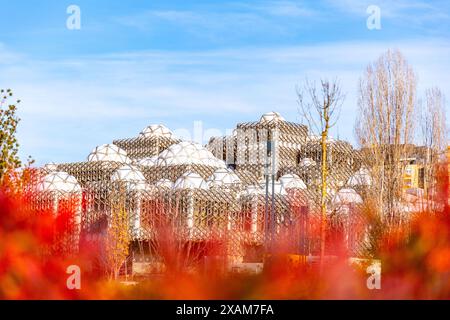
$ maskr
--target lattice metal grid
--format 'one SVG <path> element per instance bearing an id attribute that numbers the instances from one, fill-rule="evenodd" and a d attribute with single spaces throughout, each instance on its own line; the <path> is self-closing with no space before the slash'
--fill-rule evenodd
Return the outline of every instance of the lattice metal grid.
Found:
<path id="1" fill-rule="evenodd" d="M 238 124 L 234 136 L 213 138 L 206 147 L 220 160 L 224 160 L 241 181 L 234 186 L 178 189 L 172 187 L 182 175 L 190 172 L 198 174 L 205 182 L 218 170 L 223 169 L 219 162 L 199 164 L 188 161 L 184 164 L 144 166 L 135 161 L 147 157 L 155 157 L 180 141 L 171 137 L 141 137 L 113 141 L 134 160 L 133 167 L 144 175 L 146 181 L 113 181 L 112 177 L 116 171 L 127 164 L 110 161 L 92 161 L 54 165 L 42 170 L 42 176 L 55 171 L 65 172 L 76 178 L 81 187 L 78 206 L 81 217 L 78 229 L 80 238 L 102 237 L 109 225 L 118 200 L 128 216 L 130 241 L 152 243 L 159 239 L 158 228 L 172 220 L 173 233 L 180 241 L 203 242 L 213 241 L 224 245 L 225 253 L 236 261 L 244 261 L 248 247 L 266 247 L 268 239 L 273 240 L 278 237 L 289 239 L 290 252 L 297 254 L 317 254 L 319 239 L 315 229 L 320 218 L 321 145 L 319 140 L 310 138 L 306 126 L 276 119 L 268 119 L 258 122 Z M 365 254 L 365 237 L 364 222 L 359 207 L 362 201 L 347 203 L 337 201 L 340 190 L 354 189 L 364 198 L 364 186 L 349 183 L 351 179 L 365 164 L 359 152 L 346 142 L 330 140 L 326 146 L 329 154 L 328 171 L 329 175 L 328 182 L 329 190 L 327 198 L 330 228 L 343 230 L 351 253 L 357 255 Z M 297 188 L 277 191 L 273 198 L 275 217 L 266 206 L 264 183 L 268 139 L 275 140 L 275 164 L 269 163 L 268 173 L 275 169 L 276 181 L 287 174 L 294 174 L 303 181 L 307 188 Z M 32 192 L 31 196 L 36 207 L 42 207 L 45 202 L 47 207 L 58 206 L 60 196 L 54 195 L 49 196 L 44 192 Z M 267 219 L 274 222 L 272 235 L 268 234 Z M 157 184 L 161 181 L 167 181 L 169 185 Z M 273 204 L 269 191 L 269 207 Z M 338 215 L 343 209 L 346 214 Z"/>
<path id="2" fill-rule="evenodd" d="M 181 140 L 168 137 L 157 136 L 155 137 L 137 137 L 133 138 L 113 140 L 113 144 L 126 151 L 128 155 L 131 159 L 142 159 L 147 157 L 151 157 L 159 155 L 162 151 L 174 144 L 181 142 Z"/>

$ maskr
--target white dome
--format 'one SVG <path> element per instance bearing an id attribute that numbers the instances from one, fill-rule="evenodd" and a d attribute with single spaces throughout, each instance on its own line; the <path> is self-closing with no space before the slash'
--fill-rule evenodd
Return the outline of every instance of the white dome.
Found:
<path id="1" fill-rule="evenodd" d="M 38 191 L 55 191 L 65 193 L 77 193 L 81 192 L 81 187 L 76 178 L 72 176 L 65 172 L 53 172 L 46 175 L 38 186 Z"/>
<path id="2" fill-rule="evenodd" d="M 270 113 L 266 113 L 261 117 L 260 122 L 261 123 L 267 123 L 272 122 L 285 121 L 285 119 L 277 112 L 268 112 Z"/>
<path id="3" fill-rule="evenodd" d="M 253 195 L 264 194 L 264 190 L 260 187 L 262 186 L 254 185 L 250 185 L 246 187 L 245 192 L 246 195 Z"/>
<path id="4" fill-rule="evenodd" d="M 43 168 L 44 168 L 45 171 L 50 172 L 54 172 L 58 170 L 57 165 L 56 163 L 52 162 L 51 163 L 45 164 Z"/>
<path id="5" fill-rule="evenodd" d="M 131 165 L 124 165 L 118 169 L 114 172 L 111 178 L 112 181 L 117 181 L 132 182 L 137 183 L 146 181 L 145 177 L 139 169 Z"/>
<path id="6" fill-rule="evenodd" d="M 129 189 L 133 191 L 144 191 L 151 192 L 155 191 L 155 187 L 149 184 L 145 181 L 138 181 L 129 184 Z"/>
<path id="7" fill-rule="evenodd" d="M 370 174 L 368 170 L 364 168 L 362 168 L 358 171 L 351 177 L 350 178 L 347 183 L 348 185 L 353 187 L 358 186 L 370 186 L 372 183 L 372 179 Z"/>
<path id="8" fill-rule="evenodd" d="M 173 134 L 168 128 L 161 124 L 155 124 L 147 127 L 140 133 L 140 136 L 145 137 L 160 137 L 173 138 Z"/>
<path id="9" fill-rule="evenodd" d="M 279 178 L 279 181 L 283 187 L 283 188 L 288 189 L 307 189 L 307 187 L 303 181 L 298 175 L 292 174 L 286 174 Z"/>
<path id="10" fill-rule="evenodd" d="M 149 157 L 141 159 L 138 163 L 140 165 L 146 167 L 151 167 L 156 166 L 157 161 L 158 157 L 156 156 L 152 156 L 154 157 Z"/>
<path id="11" fill-rule="evenodd" d="M 207 184 L 201 176 L 196 173 L 192 172 L 187 172 L 178 178 L 174 184 L 173 188 L 176 189 L 202 189 L 206 190 L 208 189 L 208 185 Z"/>
<path id="12" fill-rule="evenodd" d="M 346 188 L 342 189 L 333 196 L 332 203 L 334 205 L 340 205 L 355 204 L 359 204 L 363 203 L 363 201 L 361 197 L 354 189 Z"/>
<path id="13" fill-rule="evenodd" d="M 88 161 L 111 161 L 130 164 L 132 162 L 128 157 L 126 151 L 113 144 L 105 144 L 95 148 L 88 156 Z"/>
<path id="14" fill-rule="evenodd" d="M 173 188 L 174 183 L 171 180 L 167 179 L 159 179 L 155 184 L 156 187 L 161 188 L 165 188 L 169 189 Z"/>
<path id="15" fill-rule="evenodd" d="M 171 146 L 160 154 L 157 161 L 158 166 L 184 165 L 189 164 L 196 164 L 203 165 L 220 168 L 226 168 L 226 164 L 221 160 L 217 158 L 208 150 L 202 146 L 196 143 L 184 141 L 182 142 Z"/>
<path id="16" fill-rule="evenodd" d="M 299 162 L 299 166 L 302 167 L 316 166 L 317 163 L 313 160 L 309 158 L 305 158 L 303 159 Z"/>
<path id="17" fill-rule="evenodd" d="M 229 169 L 224 169 L 222 168 L 217 170 L 208 178 L 207 182 L 208 182 L 210 187 L 215 187 L 230 186 L 238 184 L 241 182 L 239 178 L 233 171 Z"/>

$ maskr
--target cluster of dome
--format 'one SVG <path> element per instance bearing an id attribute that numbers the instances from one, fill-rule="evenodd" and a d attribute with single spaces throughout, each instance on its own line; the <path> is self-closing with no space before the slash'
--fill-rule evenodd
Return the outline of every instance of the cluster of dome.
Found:
<path id="1" fill-rule="evenodd" d="M 178 178 L 175 182 L 173 186 L 173 189 L 201 189 L 205 190 L 209 189 L 209 187 L 205 180 L 199 175 L 197 173 L 193 172 L 186 172 Z"/>
<path id="2" fill-rule="evenodd" d="M 216 158 L 211 152 L 199 144 L 185 141 L 173 145 L 156 156 L 141 159 L 134 165 L 132 160 L 128 156 L 126 151 L 113 144 L 106 144 L 96 147 L 88 156 L 88 162 L 102 161 L 123 163 L 123 165 L 112 174 L 111 181 L 119 181 L 126 182 L 131 189 L 146 190 L 152 187 L 146 181 L 145 177 L 137 166 L 147 167 L 158 166 L 191 165 L 203 165 L 215 168 L 217 169 L 210 178 L 206 181 L 196 173 L 192 172 L 188 172 L 182 175 L 174 182 L 167 179 L 163 179 L 155 183 L 156 187 L 171 189 L 208 189 L 211 187 L 220 187 L 240 183 L 240 181 L 236 174 L 227 169 L 225 162 Z M 44 191 L 80 192 L 81 188 L 75 177 L 71 176 L 64 172 L 57 172 L 57 166 L 53 164 L 49 164 L 44 167 L 45 171 L 52 172 L 44 177 L 40 185 L 40 190 Z M 148 127 L 141 132 L 142 137 L 157 136 L 172 137 L 170 130 L 161 125 L 153 125 Z"/>
<path id="3" fill-rule="evenodd" d="M 158 181 L 152 186 L 148 184 L 142 172 L 136 166 L 125 164 L 114 172 L 111 177 L 111 181 L 117 181 L 126 182 L 130 189 L 139 190 L 149 190 L 155 187 L 169 189 L 201 189 L 206 190 L 212 188 L 226 188 L 241 185 L 241 180 L 232 170 L 225 168 L 218 168 L 206 181 L 197 173 L 190 171 L 183 174 L 174 182 L 168 179 L 162 179 Z M 50 173 L 45 176 L 39 186 L 39 191 L 57 191 L 67 193 L 81 192 L 81 187 L 76 178 L 64 172 L 55 171 Z M 286 190 L 291 189 L 307 189 L 304 183 L 296 174 L 288 174 L 281 177 L 275 184 L 275 194 L 287 195 Z M 264 191 L 265 182 L 261 182 L 259 186 L 250 186 L 246 188 L 248 193 L 256 193 Z M 271 194 L 272 188 L 270 185 L 269 191 Z"/>
<path id="4" fill-rule="evenodd" d="M 149 190 L 153 188 L 172 189 L 202 189 L 227 188 L 242 185 L 240 179 L 233 170 L 228 169 L 225 162 L 215 157 L 211 152 L 201 145 L 193 142 L 183 141 L 172 145 L 156 156 L 144 158 L 134 162 L 129 158 L 126 151 L 113 144 L 106 144 L 96 147 L 88 156 L 88 162 L 100 161 L 115 162 L 124 164 L 112 174 L 111 181 L 119 181 L 126 182 L 131 189 L 140 190 Z M 138 167 L 149 167 L 160 166 L 169 167 L 179 165 L 200 165 L 207 166 L 215 170 L 211 176 L 205 180 L 198 173 L 190 171 L 184 173 L 174 182 L 167 179 L 161 179 L 152 185 L 148 184 L 144 175 Z M 81 192 L 81 187 L 76 178 L 66 173 L 57 170 L 57 165 L 52 163 L 45 166 L 45 170 L 50 173 L 45 176 L 39 186 L 41 191 L 58 191 L 66 193 Z M 276 181 L 274 185 L 276 194 L 286 195 L 288 189 L 304 190 L 308 188 L 300 176 L 293 174 L 285 174 Z M 337 205 L 348 203 L 361 203 L 363 199 L 352 189 L 342 189 L 333 196 L 333 203 Z M 174 139 L 173 133 L 163 125 L 159 124 L 147 126 L 140 134 L 141 137 L 162 137 Z M 351 187 L 371 184 L 371 178 L 367 169 L 361 169 L 352 176 L 347 183 Z M 261 117 L 260 123 L 271 123 L 285 120 L 278 112 L 268 112 Z M 265 180 L 254 185 L 247 186 L 245 190 L 246 194 L 259 194 L 265 192 Z M 304 158 L 299 163 L 300 167 L 317 166 L 316 162 L 309 158 Z M 272 193 L 272 185 L 270 185 L 268 193 Z"/>
<path id="5" fill-rule="evenodd" d="M 217 158 L 208 150 L 200 144 L 188 141 L 184 141 L 172 145 L 157 156 L 142 158 L 136 164 L 144 167 L 182 165 L 203 165 L 218 168 L 226 168 L 225 162 Z M 117 162 L 127 164 L 132 164 L 133 162 L 128 156 L 127 152 L 114 144 L 105 144 L 95 148 L 88 156 L 88 162 L 101 161 Z M 151 125 L 143 130 L 139 135 L 143 137 L 150 137 L 157 136 L 173 138 L 173 134 L 169 129 L 162 125 Z"/>
<path id="6" fill-rule="evenodd" d="M 145 182 L 146 180 L 144 176 L 140 170 L 136 167 L 131 165 L 124 165 L 118 169 L 114 172 L 111 178 L 112 181 L 118 181 L 129 182 L 134 183 Z"/>

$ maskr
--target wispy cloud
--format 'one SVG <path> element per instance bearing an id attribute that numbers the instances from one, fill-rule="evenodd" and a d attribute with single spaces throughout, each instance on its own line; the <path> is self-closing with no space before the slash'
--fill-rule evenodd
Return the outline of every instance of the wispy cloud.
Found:
<path id="1" fill-rule="evenodd" d="M 211 5 L 199 10 L 182 10 L 178 9 L 162 10 L 149 10 L 130 15 L 115 17 L 114 20 L 120 24 L 140 30 L 150 32 L 162 24 L 167 23 L 175 26 L 179 26 L 183 32 L 187 32 L 196 36 L 219 40 L 223 37 L 227 38 L 232 37 L 236 38 L 254 35 L 281 34 L 290 33 L 301 28 L 298 18 L 311 19 L 318 16 L 319 12 L 297 1 L 264 1 L 251 4 L 240 2 L 233 2 L 216 6 Z M 279 19 L 285 19 L 281 24 Z"/>
<path id="2" fill-rule="evenodd" d="M 320 12 L 314 9 L 304 1 L 264 1 L 260 3 L 255 3 L 251 6 L 247 5 L 243 5 L 250 9 L 260 12 L 264 14 L 285 17 L 312 17 L 320 15 Z"/>
<path id="3" fill-rule="evenodd" d="M 353 14 L 359 16 L 367 16 L 366 10 L 371 5 L 376 5 L 381 8 L 382 17 L 398 23 L 419 24 L 430 21 L 435 22 L 441 20 L 450 20 L 448 12 L 448 1 L 437 1 L 433 2 L 421 0 L 399 0 L 395 1 L 383 0 L 327 0 L 328 5 L 338 9 L 342 12 Z"/>

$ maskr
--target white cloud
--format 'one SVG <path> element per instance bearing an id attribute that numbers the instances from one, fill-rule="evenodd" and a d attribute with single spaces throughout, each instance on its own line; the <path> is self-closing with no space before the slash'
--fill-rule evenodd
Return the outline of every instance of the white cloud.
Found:
<path id="1" fill-rule="evenodd" d="M 141 31 L 151 33 L 163 23 L 167 23 L 179 27 L 181 32 L 186 32 L 199 38 L 206 38 L 210 41 L 217 42 L 229 38 L 241 38 L 253 35 L 278 35 L 291 34 L 295 30 L 304 28 L 297 18 L 313 19 L 321 13 L 298 1 L 263 1 L 251 4 L 239 2 L 217 5 L 211 4 L 197 10 L 149 10 L 130 15 L 114 17 L 114 21 L 122 25 L 135 28 Z M 283 19 L 281 24 L 279 19 Z"/>
<path id="2" fill-rule="evenodd" d="M 256 3 L 251 6 L 246 5 L 247 7 L 260 12 L 270 15 L 278 16 L 283 17 L 311 17 L 319 15 L 320 13 L 312 8 L 301 1 L 266 1 L 259 4 Z"/>
<path id="3" fill-rule="evenodd" d="M 344 12 L 350 13 L 359 16 L 367 16 L 366 9 L 371 5 L 375 5 L 381 8 L 382 19 L 386 18 L 403 25 L 404 23 L 418 25 L 427 22 L 435 22 L 439 20 L 449 20 L 450 16 L 442 8 L 448 5 L 443 1 L 439 1 L 432 3 L 422 0 L 399 0 L 395 1 L 385 0 L 328 0 L 327 3 L 331 6 L 336 8 Z"/>

